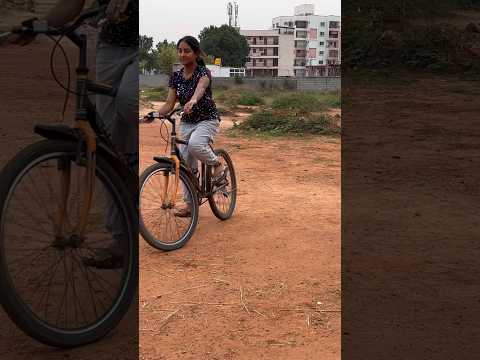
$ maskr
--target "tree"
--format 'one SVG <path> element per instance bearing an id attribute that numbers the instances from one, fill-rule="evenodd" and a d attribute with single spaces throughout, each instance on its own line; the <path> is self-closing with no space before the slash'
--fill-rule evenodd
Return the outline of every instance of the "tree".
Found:
<path id="1" fill-rule="evenodd" d="M 139 57 L 140 61 L 146 61 L 149 56 L 150 51 L 151 52 L 153 44 L 153 38 L 145 35 L 140 35 L 139 42 Z"/>
<path id="2" fill-rule="evenodd" d="M 213 26 L 204 28 L 201 32 L 199 36 L 201 47 L 207 54 L 222 59 L 223 65 L 234 67 L 242 67 L 245 65 L 246 59 L 249 53 L 249 45 L 245 38 L 234 28 L 227 25 L 223 25 L 219 27 Z"/>
<path id="3" fill-rule="evenodd" d="M 155 62 L 156 64 L 156 56 L 153 52 L 153 38 L 145 35 L 140 35 L 139 42 L 139 56 L 140 72 L 143 73 L 154 70 L 156 67 Z"/>
<path id="4" fill-rule="evenodd" d="M 159 42 L 156 47 L 156 51 L 157 67 L 159 71 L 165 74 L 169 74 L 172 72 L 172 68 L 173 64 L 177 61 L 177 53 L 176 44 L 172 42 L 170 43 L 166 40 L 162 41 L 164 42 Z"/>

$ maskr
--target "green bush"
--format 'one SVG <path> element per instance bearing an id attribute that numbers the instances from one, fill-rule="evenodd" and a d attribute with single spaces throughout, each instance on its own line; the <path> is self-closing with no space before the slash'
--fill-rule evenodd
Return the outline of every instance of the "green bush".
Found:
<path id="1" fill-rule="evenodd" d="M 265 104 L 263 100 L 260 96 L 253 92 L 249 92 L 245 90 L 241 89 L 230 89 L 217 94 L 215 98 L 218 102 L 230 107 L 234 107 L 239 105 L 252 106 L 260 105 Z"/>
<path id="2" fill-rule="evenodd" d="M 145 88 L 140 90 L 140 94 L 142 99 L 148 101 L 165 101 L 167 97 L 168 93 L 168 89 L 166 88 Z"/>
<path id="3" fill-rule="evenodd" d="M 314 111 L 322 111 L 329 107 L 340 107 L 340 96 L 338 92 L 330 93 L 306 93 L 296 92 L 283 95 L 280 95 L 273 100 L 272 105 L 272 109 L 283 110 Z"/>
<path id="4" fill-rule="evenodd" d="M 265 134 L 274 136 L 293 135 L 297 136 L 310 135 L 331 135 L 340 133 L 340 128 L 336 126 L 333 118 L 325 114 L 318 116 L 303 117 L 293 114 L 285 114 L 268 111 L 253 114 L 235 128 L 246 133 Z"/>
<path id="5" fill-rule="evenodd" d="M 237 105 L 254 106 L 260 105 L 264 103 L 262 99 L 257 95 L 253 93 L 243 93 L 238 100 Z"/>

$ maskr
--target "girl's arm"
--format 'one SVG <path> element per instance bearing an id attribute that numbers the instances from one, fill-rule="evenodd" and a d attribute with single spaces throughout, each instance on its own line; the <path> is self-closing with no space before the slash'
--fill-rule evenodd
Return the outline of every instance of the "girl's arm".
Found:
<path id="1" fill-rule="evenodd" d="M 171 88 L 169 88 L 168 94 L 166 102 L 162 105 L 158 111 L 159 115 L 164 115 L 170 112 L 174 109 L 175 104 L 177 100 L 177 97 L 175 89 Z"/>
<path id="2" fill-rule="evenodd" d="M 198 103 L 198 100 L 202 98 L 204 94 L 210 83 L 210 80 L 207 75 L 205 75 L 200 78 L 195 91 L 194 94 L 188 103 L 186 103 L 184 109 L 185 109 L 185 113 L 190 113 L 194 105 Z"/>

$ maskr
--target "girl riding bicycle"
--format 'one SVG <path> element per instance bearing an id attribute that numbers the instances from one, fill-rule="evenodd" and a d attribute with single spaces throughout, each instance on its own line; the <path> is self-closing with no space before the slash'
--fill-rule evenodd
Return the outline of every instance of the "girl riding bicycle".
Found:
<path id="1" fill-rule="evenodd" d="M 220 120 L 212 94 L 211 85 L 211 76 L 202 58 L 203 52 L 197 39 L 191 36 L 185 36 L 178 41 L 177 46 L 178 57 L 184 68 L 171 74 L 169 85 L 169 90 L 166 102 L 158 111 L 159 115 L 165 115 L 172 111 L 177 100 L 184 106 L 184 113 L 181 118 L 180 131 L 184 140 L 188 141 L 188 146 L 182 146 L 182 156 L 194 173 L 197 169 L 197 160 L 214 167 L 213 179 L 219 179 L 224 171 L 224 167 L 212 150 L 210 146 L 219 130 Z M 175 217 L 191 217 L 191 199 L 184 195 L 187 206 L 176 210 Z"/>

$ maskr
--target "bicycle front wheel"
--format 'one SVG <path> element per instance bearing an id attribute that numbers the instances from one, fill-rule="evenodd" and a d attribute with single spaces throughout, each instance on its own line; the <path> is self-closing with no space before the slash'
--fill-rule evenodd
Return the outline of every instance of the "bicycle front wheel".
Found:
<path id="1" fill-rule="evenodd" d="M 210 194 L 208 198 L 211 209 L 215 216 L 221 220 L 227 220 L 232 216 L 236 206 L 237 188 L 237 182 L 233 162 L 227 152 L 222 149 L 216 149 L 215 152 L 220 162 L 224 165 L 225 169 L 224 175 L 216 184 L 213 180 L 210 175 L 208 180 L 210 189 Z"/>
<path id="2" fill-rule="evenodd" d="M 126 312 L 136 293 L 138 282 L 138 229 L 135 205 L 123 181 L 107 161 L 101 157 L 97 157 L 93 196 L 84 237 L 79 234 L 79 220 L 84 201 L 86 167 L 77 158 L 77 143 L 54 140 L 46 140 L 34 144 L 19 153 L 5 168 L 0 176 L 0 294 L 2 303 L 8 315 L 25 333 L 43 343 L 58 347 L 74 347 L 97 341 L 115 328 Z M 107 257 L 102 261 L 101 254 L 115 254 L 115 262 Z"/>
<path id="3" fill-rule="evenodd" d="M 158 249 L 166 251 L 178 249 L 184 246 L 193 235 L 198 221 L 199 209 L 197 194 L 185 171 L 181 169 L 178 184 L 175 183 L 175 171 L 170 163 L 156 163 L 147 168 L 142 174 L 140 178 L 140 232 L 144 239 L 152 246 Z"/>

